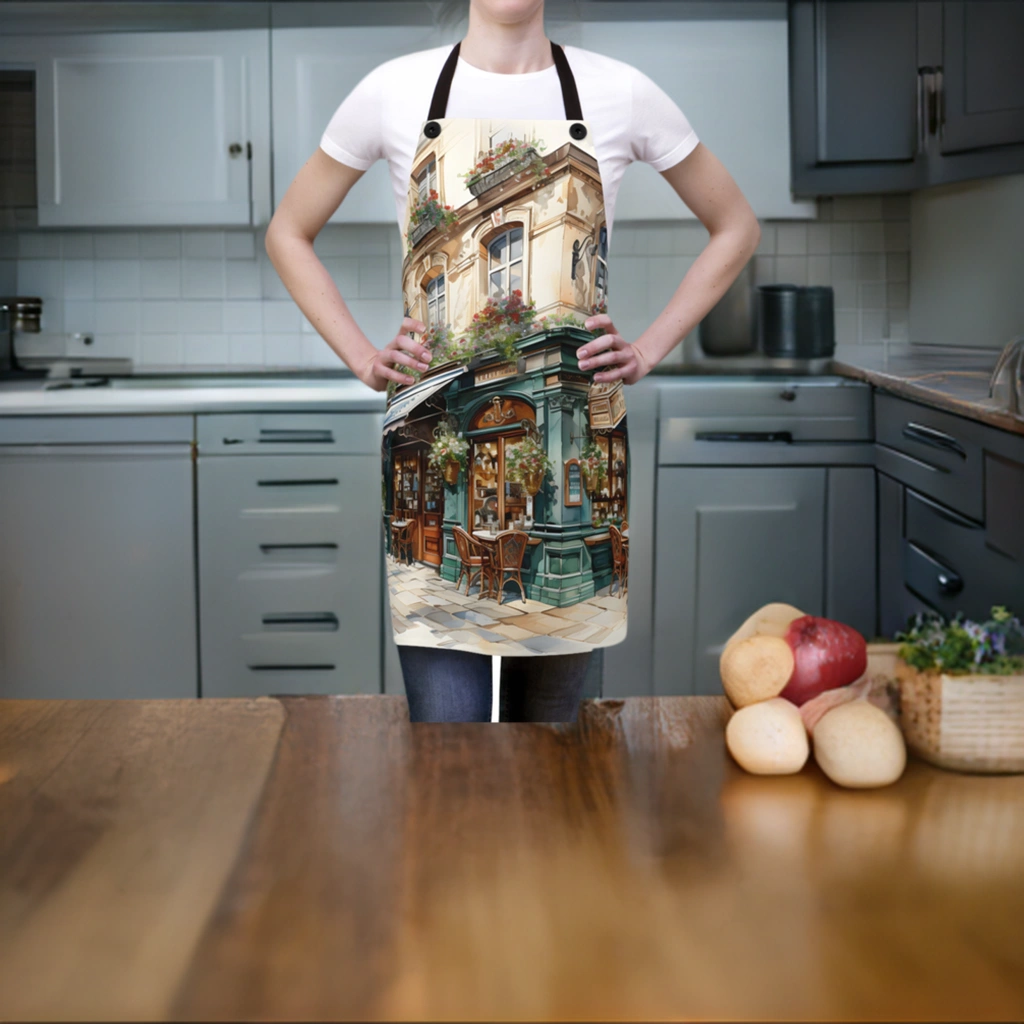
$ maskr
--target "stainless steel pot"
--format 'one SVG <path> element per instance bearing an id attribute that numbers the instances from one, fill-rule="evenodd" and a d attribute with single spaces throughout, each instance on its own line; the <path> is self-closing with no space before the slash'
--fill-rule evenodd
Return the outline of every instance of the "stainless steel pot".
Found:
<path id="1" fill-rule="evenodd" d="M 732 356 L 754 352 L 756 339 L 756 311 L 754 281 L 754 260 L 751 259 L 719 301 L 699 323 L 698 332 L 700 347 L 706 356 Z"/>

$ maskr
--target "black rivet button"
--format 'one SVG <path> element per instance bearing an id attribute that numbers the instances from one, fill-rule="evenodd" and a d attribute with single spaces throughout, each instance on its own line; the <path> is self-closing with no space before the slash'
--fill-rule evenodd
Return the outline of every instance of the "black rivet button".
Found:
<path id="1" fill-rule="evenodd" d="M 437 121 L 431 120 L 426 123 L 423 130 L 425 135 L 429 138 L 435 138 L 441 133 L 441 126 Z"/>
<path id="2" fill-rule="evenodd" d="M 569 129 L 569 134 L 573 139 L 580 140 L 584 138 L 587 134 L 587 128 L 582 124 L 577 122 L 572 124 Z"/>

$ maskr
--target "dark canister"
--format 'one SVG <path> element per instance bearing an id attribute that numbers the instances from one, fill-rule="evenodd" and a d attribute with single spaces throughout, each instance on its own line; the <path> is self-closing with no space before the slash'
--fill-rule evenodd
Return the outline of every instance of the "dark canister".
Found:
<path id="1" fill-rule="evenodd" d="M 799 287 L 791 284 L 759 285 L 757 299 L 757 349 L 766 356 L 793 358 L 797 357 L 798 339 L 798 311 Z"/>
<path id="2" fill-rule="evenodd" d="M 797 306 L 797 357 L 810 359 L 830 357 L 834 354 L 835 345 L 834 326 L 834 297 L 833 288 L 826 286 L 802 287 L 799 291 Z"/>

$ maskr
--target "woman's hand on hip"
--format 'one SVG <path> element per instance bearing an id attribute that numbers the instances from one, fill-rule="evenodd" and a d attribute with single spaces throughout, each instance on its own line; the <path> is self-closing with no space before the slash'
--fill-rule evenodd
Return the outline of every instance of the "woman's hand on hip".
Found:
<path id="1" fill-rule="evenodd" d="M 428 370 L 431 357 L 430 349 L 412 337 L 413 333 L 424 333 L 427 326 L 415 318 L 405 317 L 399 331 L 384 348 L 376 351 L 373 357 L 359 370 L 357 377 L 376 391 L 384 391 L 391 380 L 404 385 L 415 383 L 416 378 L 401 369 L 404 365 L 420 371 Z"/>
<path id="2" fill-rule="evenodd" d="M 592 379 L 596 382 L 610 382 L 620 379 L 627 384 L 634 384 L 647 374 L 651 368 L 646 359 L 635 344 L 625 341 L 618 333 L 609 315 L 601 313 L 587 318 L 584 323 L 588 330 L 605 329 L 603 334 L 587 342 L 577 350 L 580 370 L 596 369 Z"/>

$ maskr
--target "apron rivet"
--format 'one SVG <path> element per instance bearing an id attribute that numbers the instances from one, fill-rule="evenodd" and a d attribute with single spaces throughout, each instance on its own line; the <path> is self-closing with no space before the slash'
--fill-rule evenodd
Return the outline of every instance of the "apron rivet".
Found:
<path id="1" fill-rule="evenodd" d="M 587 128 L 582 124 L 577 122 L 571 125 L 569 129 L 569 134 L 573 139 L 580 140 L 586 136 L 587 132 Z"/>
<path id="2" fill-rule="evenodd" d="M 435 138 L 441 133 L 441 126 L 437 121 L 431 120 L 426 123 L 423 130 L 425 135 L 429 138 Z"/>

